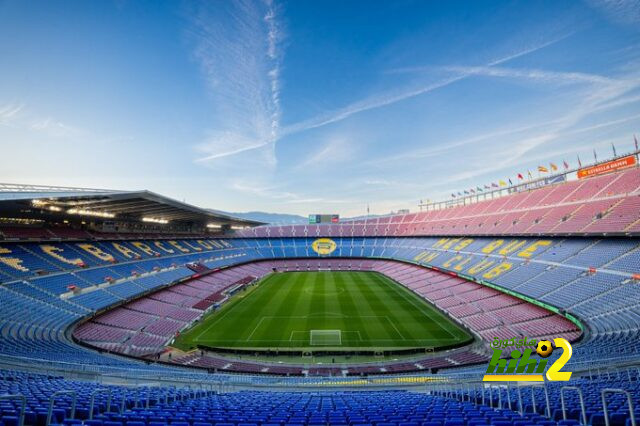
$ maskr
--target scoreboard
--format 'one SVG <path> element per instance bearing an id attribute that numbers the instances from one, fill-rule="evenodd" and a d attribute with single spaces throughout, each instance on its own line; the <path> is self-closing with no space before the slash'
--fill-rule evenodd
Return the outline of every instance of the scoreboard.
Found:
<path id="1" fill-rule="evenodd" d="M 310 214 L 309 217 L 309 224 L 332 223 L 339 223 L 339 215 L 337 214 Z"/>

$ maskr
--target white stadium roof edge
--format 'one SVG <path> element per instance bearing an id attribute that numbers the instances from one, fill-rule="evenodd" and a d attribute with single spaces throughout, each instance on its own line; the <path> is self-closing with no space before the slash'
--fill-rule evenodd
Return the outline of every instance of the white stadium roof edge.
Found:
<path id="1" fill-rule="evenodd" d="M 114 219 L 137 220 L 144 218 L 155 218 L 171 221 L 202 223 L 215 223 L 220 225 L 239 226 L 255 226 L 264 224 L 260 222 L 234 217 L 220 212 L 191 205 L 147 190 L 133 191 L 38 185 L 6 183 L 0 183 L 0 212 L 6 213 L 23 211 L 26 205 L 33 207 L 46 206 L 53 212 L 57 211 L 61 212 L 73 209 L 81 209 L 87 212 L 99 212 L 111 214 Z"/>

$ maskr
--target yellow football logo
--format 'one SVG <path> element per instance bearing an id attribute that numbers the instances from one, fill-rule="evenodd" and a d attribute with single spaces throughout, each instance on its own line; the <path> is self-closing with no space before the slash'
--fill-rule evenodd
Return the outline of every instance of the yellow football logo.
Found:
<path id="1" fill-rule="evenodd" d="M 537 343 L 536 350 L 537 354 L 543 358 L 547 358 L 548 357 L 552 354 L 553 350 L 553 348 L 551 342 L 546 340 L 542 340 Z"/>
<path id="2" fill-rule="evenodd" d="M 337 249 L 337 245 L 332 239 L 326 238 L 319 238 L 314 241 L 311 246 L 314 251 L 320 255 L 328 255 Z"/>

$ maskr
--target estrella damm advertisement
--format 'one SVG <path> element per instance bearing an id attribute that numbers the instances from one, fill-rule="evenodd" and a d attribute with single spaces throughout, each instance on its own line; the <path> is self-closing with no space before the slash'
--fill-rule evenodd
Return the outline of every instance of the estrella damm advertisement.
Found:
<path id="1" fill-rule="evenodd" d="M 482 381 L 497 381 L 540 382 L 544 381 L 543 372 L 547 369 L 545 376 L 550 381 L 567 381 L 571 378 L 572 372 L 560 371 L 572 356 L 572 348 L 569 342 L 563 338 L 553 338 L 553 344 L 547 340 L 538 341 L 526 338 L 516 339 L 503 339 L 495 338 L 491 344 L 493 354 Z M 548 358 L 554 351 L 559 349 L 563 350 L 561 356 L 547 368 Z M 516 347 L 510 353 L 511 359 L 502 358 L 502 351 L 508 347 Z M 532 346 L 541 359 L 530 358 L 533 351 Z M 524 348 L 523 352 L 517 348 Z"/>
<path id="2" fill-rule="evenodd" d="M 335 251 L 338 245 L 331 239 L 327 238 L 319 238 L 314 241 L 311 246 L 316 253 L 320 255 L 328 255 Z"/>
<path id="3" fill-rule="evenodd" d="M 580 179 L 596 176 L 627 168 L 635 166 L 637 163 L 635 155 L 629 155 L 629 156 L 610 161 L 593 166 L 589 167 L 583 168 L 577 171 L 577 177 Z"/>

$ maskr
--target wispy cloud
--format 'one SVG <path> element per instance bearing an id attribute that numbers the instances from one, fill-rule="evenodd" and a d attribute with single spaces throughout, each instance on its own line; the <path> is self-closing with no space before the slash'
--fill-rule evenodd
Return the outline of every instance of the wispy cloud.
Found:
<path id="1" fill-rule="evenodd" d="M 348 161 L 352 159 L 356 151 L 356 141 L 350 138 L 343 136 L 337 136 L 335 135 L 330 137 L 326 143 L 317 150 L 309 155 L 305 160 L 300 162 L 296 167 L 297 170 L 302 170 L 310 168 L 316 168 L 320 167 L 333 166 L 337 163 Z"/>
<path id="2" fill-rule="evenodd" d="M 371 178 L 373 179 L 366 179 L 362 182 L 364 185 L 379 186 L 386 186 L 394 184 L 394 183 L 387 179 Z"/>
<path id="3" fill-rule="evenodd" d="M 272 68 L 266 72 L 270 88 L 270 101 L 267 108 L 261 108 L 259 113 L 249 111 L 242 115 L 247 117 L 264 116 L 266 110 L 271 118 L 271 128 L 269 133 L 259 132 L 231 130 L 213 134 L 196 148 L 203 154 L 196 162 L 206 162 L 275 144 L 281 137 L 321 127 L 344 120 L 359 113 L 387 106 L 440 89 L 479 73 L 481 69 L 495 66 L 532 53 L 557 43 L 571 35 L 567 34 L 542 42 L 534 43 L 519 50 L 489 62 L 483 67 L 449 70 L 450 75 L 438 81 L 417 87 L 395 89 L 384 93 L 376 94 L 341 108 L 304 121 L 280 128 L 280 71 L 281 57 L 278 53 L 278 43 L 281 36 L 281 32 L 276 13 L 276 9 L 271 1 L 267 1 L 267 11 L 263 18 L 266 25 L 267 55 L 273 64 Z M 216 55 L 202 53 L 207 50 L 201 46 L 197 55 L 211 81 L 215 83 L 214 92 L 219 80 L 211 57 Z M 234 87 L 243 87 L 242 81 L 249 75 L 255 76 L 255 69 L 244 73 L 232 67 Z M 225 50 L 225 43 L 207 36 L 205 46 L 216 46 L 216 50 Z M 204 34 L 219 34 L 220 31 L 212 31 L 210 22 L 205 25 L 200 17 L 197 26 L 205 29 Z M 261 31 L 255 31 L 256 27 L 243 25 L 253 30 L 251 36 L 238 38 L 254 40 L 261 35 Z M 275 165 L 276 159 L 272 157 L 269 162 Z M 234 50 L 245 50 L 241 47 L 234 46 Z M 237 15 L 235 20 L 243 21 Z M 260 98 L 260 96 L 251 96 L 248 98 Z M 233 99 L 226 99 L 233 105 Z M 234 97 L 239 94 L 236 90 Z"/>
<path id="4" fill-rule="evenodd" d="M 551 85 L 581 85 L 570 96 L 576 99 L 576 106 L 553 120 L 540 121 L 529 124 L 504 128 L 464 139 L 451 141 L 424 149 L 408 151 L 391 157 L 385 157 L 372 161 L 371 164 L 382 164 L 432 157 L 484 141 L 518 137 L 518 143 L 510 148 L 518 158 L 533 149 L 550 141 L 573 134 L 571 127 L 587 116 L 639 100 L 634 97 L 619 98 L 640 87 L 640 79 L 635 75 L 613 78 L 593 74 L 576 72 L 564 72 L 536 69 L 518 69 L 498 67 L 451 67 L 444 68 L 468 76 L 472 75 L 533 81 Z M 502 162 L 492 162 L 494 168 L 498 169 L 503 166 Z M 629 119 L 622 119 L 615 122 L 622 123 Z M 593 130 L 600 125 L 587 128 Z M 613 124 L 611 123 L 601 125 L 605 127 Z M 515 158 L 507 158 L 511 163 Z M 490 171 L 483 169 L 483 173 Z"/>
<path id="5" fill-rule="evenodd" d="M 314 197 L 294 192 L 283 190 L 281 185 L 262 186 L 246 181 L 237 181 L 233 183 L 233 189 L 237 191 L 250 194 L 254 196 L 271 200 L 275 200 L 280 203 L 285 204 L 300 204 L 319 203 L 344 204 L 353 203 L 355 200 L 331 198 Z"/>
<path id="6" fill-rule="evenodd" d="M 256 184 L 255 182 L 250 182 L 239 179 L 234 182 L 232 186 L 234 190 L 262 197 L 279 200 L 286 200 L 300 197 L 297 194 L 283 190 L 277 186 L 274 185 L 268 186 Z"/>
<path id="7" fill-rule="evenodd" d="M 453 72 L 457 72 L 467 76 L 482 76 L 502 78 L 524 79 L 556 84 L 579 84 L 583 83 L 596 84 L 618 84 L 616 80 L 598 75 L 578 72 L 559 72 L 547 70 L 535 69 L 519 69 L 498 67 L 494 66 L 484 67 L 474 67 L 450 66 L 443 69 Z"/>
<path id="8" fill-rule="evenodd" d="M 574 127 L 575 124 L 590 114 L 591 110 L 587 108 L 577 113 L 567 114 L 551 124 L 532 126 L 531 136 L 517 139 L 517 143 L 499 143 L 494 141 L 496 147 L 500 145 L 500 155 L 491 155 L 490 158 L 476 157 L 476 162 L 473 155 L 468 155 L 464 160 L 469 164 L 474 164 L 474 167 L 465 167 L 456 172 L 444 175 L 440 178 L 431 180 L 424 186 L 425 190 L 441 188 L 445 185 L 453 185 L 471 179 L 475 179 L 501 172 L 513 174 L 516 167 L 535 167 L 535 163 L 556 159 L 562 156 L 573 154 L 579 151 L 580 147 L 574 144 L 568 145 L 563 142 L 573 136 L 618 126 L 636 121 L 640 122 L 640 114 L 581 127 Z M 590 148 L 609 146 L 613 140 L 610 139 L 589 144 Z M 439 195 L 448 193 L 455 188 L 449 187 Z M 508 137 L 507 142 L 514 139 Z M 489 152 L 495 154 L 495 149 Z M 538 131 L 533 131 L 534 126 Z"/>
<path id="9" fill-rule="evenodd" d="M 268 77 L 270 84 L 271 108 L 271 141 L 275 141 L 278 136 L 279 126 L 281 116 L 280 99 L 280 76 L 281 58 L 279 54 L 279 45 L 281 37 L 281 29 L 276 15 L 276 11 L 273 0 L 266 0 L 267 7 L 267 11 L 264 17 L 268 32 L 267 37 L 267 53 L 271 61 L 271 68 L 268 72 Z"/>
<path id="10" fill-rule="evenodd" d="M 626 105 L 632 104 L 640 102 L 640 95 L 630 95 L 611 100 L 613 101 L 604 102 L 600 105 L 599 109 L 611 109 Z"/>
<path id="11" fill-rule="evenodd" d="M 257 2 L 246 0 L 237 0 L 227 3 L 200 2 L 191 16 L 192 27 L 188 32 L 195 45 L 194 56 L 199 63 L 216 104 L 211 127 L 217 129 L 196 149 L 203 155 L 195 161 L 207 162 L 273 144 L 279 135 L 281 114 L 280 103 L 282 50 L 280 46 L 282 38 L 282 28 L 278 16 L 278 9 L 272 0 Z M 274 164 L 276 158 L 272 155 L 267 155 L 268 163 Z"/>
<path id="12" fill-rule="evenodd" d="M 196 162 L 205 163 L 213 160 L 230 156 L 254 149 L 265 147 L 265 142 L 246 138 L 244 135 L 230 131 L 226 132 L 216 132 L 211 134 L 207 141 L 196 146 L 196 150 L 206 155 L 195 160 Z"/>
<path id="13" fill-rule="evenodd" d="M 457 150 L 463 147 L 476 144 L 477 143 L 507 136 L 512 136 L 526 133 L 546 125 L 556 124 L 557 120 L 540 123 L 526 125 L 502 128 L 467 138 L 456 140 L 451 140 L 441 144 L 422 149 L 404 151 L 396 155 L 373 159 L 366 163 L 369 165 L 381 165 L 390 163 L 403 162 L 409 160 L 421 160 L 428 158 L 436 157 L 444 153 Z"/>
<path id="14" fill-rule="evenodd" d="M 502 64 L 527 55 L 553 45 L 561 41 L 566 39 L 574 34 L 572 30 L 561 35 L 552 38 L 548 38 L 546 41 L 540 42 L 533 41 L 527 46 L 510 54 L 503 56 L 488 63 L 488 66 L 493 66 Z"/>
<path id="15" fill-rule="evenodd" d="M 79 134 L 81 130 L 70 125 L 64 123 L 51 117 L 48 117 L 43 119 L 39 119 L 32 122 L 30 126 L 33 130 L 44 133 L 54 137 L 68 137 L 75 134 Z"/>
<path id="16" fill-rule="evenodd" d="M 457 72 L 453 72 L 450 76 L 433 83 L 411 88 L 398 89 L 385 93 L 376 95 L 353 103 L 343 108 L 288 126 L 282 130 L 283 135 L 287 134 L 291 134 L 324 126 L 341 121 L 356 114 L 370 110 L 394 104 L 445 87 L 462 80 L 472 75 L 471 73 Z M 554 44 L 568 37 L 568 34 L 554 39 L 532 45 L 510 54 L 489 62 L 486 66 L 493 66 L 501 64 L 526 55 Z"/>
<path id="17" fill-rule="evenodd" d="M 588 0 L 585 2 L 598 10 L 604 13 L 607 18 L 614 22 L 627 25 L 636 25 L 640 23 L 640 0 Z"/>
<path id="18" fill-rule="evenodd" d="M 22 102 L 18 104 L 10 104 L 0 107 L 0 125 L 18 129 L 23 132 L 34 132 L 56 138 L 69 137 L 80 134 L 81 129 L 63 122 L 50 116 L 43 117 L 40 113 L 34 111 L 26 107 Z"/>
<path id="19" fill-rule="evenodd" d="M 640 113 L 628 114 L 622 117 L 611 119 L 609 113 L 639 100 L 633 93 L 640 88 L 640 80 L 635 73 L 614 77 L 605 77 L 592 74 L 524 69 L 509 69 L 497 67 L 466 67 L 462 72 L 488 76 L 542 82 L 551 86 L 566 84 L 570 86 L 560 94 L 571 107 L 562 110 L 551 120 L 541 120 L 539 115 L 529 118 L 530 123 L 501 128 L 468 138 L 454 140 L 432 147 L 404 152 L 392 157 L 384 157 L 368 163 L 373 166 L 379 166 L 383 170 L 392 170 L 399 164 L 424 164 L 426 157 L 449 158 L 457 158 L 461 148 L 466 147 L 463 167 L 453 167 L 445 173 L 435 173 L 423 186 L 424 191 L 431 192 L 430 197 L 445 196 L 464 182 L 477 182 L 481 179 L 493 179 L 496 175 L 514 173 L 514 168 L 535 167 L 536 163 L 543 162 L 574 154 L 581 150 L 580 139 L 585 135 L 589 135 L 589 145 L 594 148 L 609 146 L 611 141 L 624 141 L 609 131 L 640 122 Z M 608 132 L 606 140 L 598 139 L 597 132 Z M 486 144 L 492 149 L 481 149 Z"/>
<path id="20" fill-rule="evenodd" d="M 19 113 L 23 110 L 24 106 L 23 104 L 7 104 L 7 105 L 0 107 L 0 125 L 7 125 L 18 117 Z"/>

